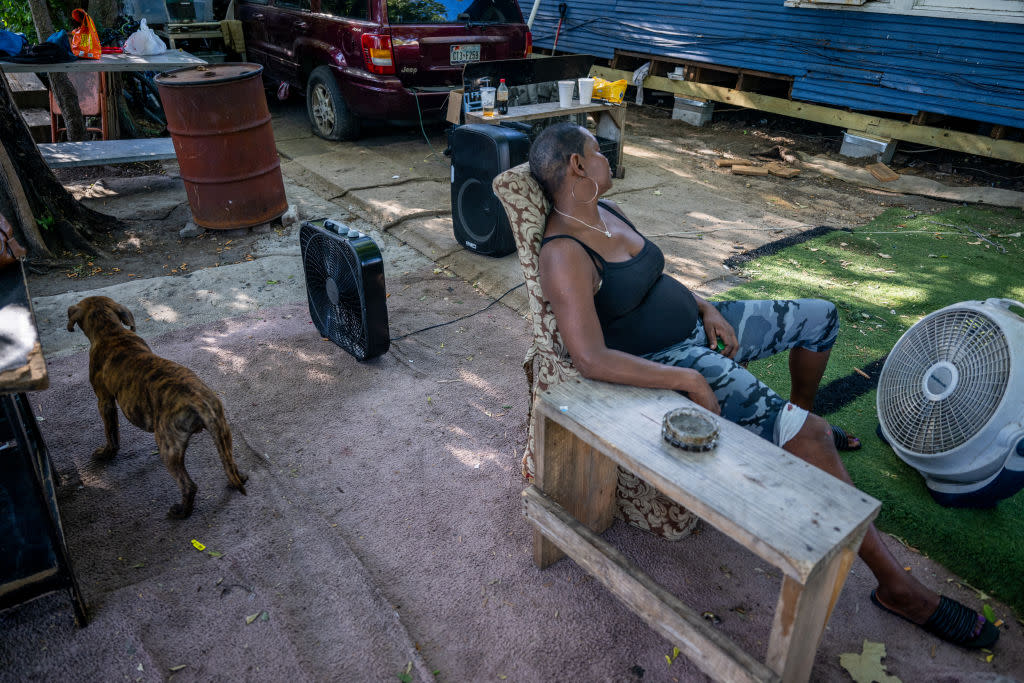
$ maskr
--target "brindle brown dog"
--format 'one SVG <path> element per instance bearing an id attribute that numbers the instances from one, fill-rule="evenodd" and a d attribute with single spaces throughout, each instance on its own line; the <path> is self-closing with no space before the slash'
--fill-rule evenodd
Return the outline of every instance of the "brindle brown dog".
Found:
<path id="1" fill-rule="evenodd" d="M 68 308 L 68 332 L 78 324 L 91 342 L 89 374 L 105 429 L 107 444 L 93 452 L 93 458 L 111 459 L 119 449 L 118 404 L 129 421 L 138 427 L 154 434 L 162 461 L 179 485 L 182 496 L 181 503 L 170 506 L 169 517 L 186 519 L 192 512 L 197 487 L 185 469 L 184 456 L 190 437 L 205 428 L 211 433 L 230 484 L 244 495 L 246 476 L 238 471 L 232 455 L 232 436 L 221 401 L 192 371 L 174 362 L 155 355 L 141 337 L 137 335 L 133 316 L 127 308 L 107 297 L 93 295 Z"/>

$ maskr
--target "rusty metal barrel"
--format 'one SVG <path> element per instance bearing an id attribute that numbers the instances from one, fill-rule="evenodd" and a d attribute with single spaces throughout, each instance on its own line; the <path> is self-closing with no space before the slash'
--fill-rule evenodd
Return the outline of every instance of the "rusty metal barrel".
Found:
<path id="1" fill-rule="evenodd" d="M 160 74 L 155 78 L 195 223 L 208 229 L 233 229 L 259 225 L 282 215 L 287 209 L 283 180 L 261 77 L 262 66 L 246 63 L 218 63 L 178 69 Z"/>

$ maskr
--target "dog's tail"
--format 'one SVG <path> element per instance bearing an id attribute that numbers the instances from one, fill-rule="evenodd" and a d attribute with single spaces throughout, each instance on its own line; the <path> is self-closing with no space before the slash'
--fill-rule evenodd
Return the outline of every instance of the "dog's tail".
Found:
<path id="1" fill-rule="evenodd" d="M 207 409 L 202 417 L 207 430 L 212 436 L 226 474 L 230 484 L 244 495 L 247 495 L 244 484 L 245 478 L 239 471 L 232 455 L 232 434 L 222 405 L 219 400 L 207 401 Z"/>

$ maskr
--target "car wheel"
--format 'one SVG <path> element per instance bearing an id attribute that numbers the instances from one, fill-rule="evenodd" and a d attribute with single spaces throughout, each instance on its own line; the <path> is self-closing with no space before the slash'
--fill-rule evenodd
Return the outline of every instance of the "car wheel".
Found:
<path id="1" fill-rule="evenodd" d="M 306 96 L 307 102 L 307 112 L 314 134 L 325 139 L 334 141 L 354 139 L 359 133 L 359 121 L 352 113 L 344 99 L 329 67 L 321 66 L 313 70 L 308 80 Z"/>

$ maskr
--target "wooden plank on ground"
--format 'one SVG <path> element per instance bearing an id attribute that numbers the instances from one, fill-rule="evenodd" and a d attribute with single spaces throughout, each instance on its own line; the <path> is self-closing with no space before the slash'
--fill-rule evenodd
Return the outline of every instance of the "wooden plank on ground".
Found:
<path id="1" fill-rule="evenodd" d="M 767 168 L 770 174 L 776 176 L 784 178 L 791 178 L 801 174 L 801 169 L 799 169 L 779 163 L 773 162 L 768 165 Z"/>
<path id="2" fill-rule="evenodd" d="M 895 139 L 1020 163 L 1024 163 L 1024 143 L 1007 140 L 994 140 L 989 137 L 921 125 L 854 112 L 847 112 L 831 107 L 688 81 L 678 81 L 664 77 L 648 76 L 644 82 L 644 87 L 674 93 L 688 97 L 703 98 L 738 106 L 814 121 L 844 128 L 865 131 L 876 137 Z M 589 74 L 614 81 L 621 79 L 631 80 L 633 72 L 594 66 Z"/>
<path id="3" fill-rule="evenodd" d="M 761 167 L 748 165 L 733 165 L 731 168 L 732 174 L 754 176 L 765 176 L 769 175 L 769 169 L 765 167 Z"/>
<path id="4" fill-rule="evenodd" d="M 175 159 L 176 156 L 171 138 L 141 138 L 141 139 L 54 143 L 40 144 L 39 149 L 45 161 L 51 168 L 99 165 Z"/>
<path id="5" fill-rule="evenodd" d="M 560 506 L 531 485 L 522 494 L 524 516 L 584 569 L 597 578 L 614 594 L 713 679 L 733 682 L 776 681 L 780 678 L 769 668 L 751 656 L 691 609 L 641 571 L 616 549 L 577 521 Z"/>
<path id="6" fill-rule="evenodd" d="M 880 163 L 873 163 L 866 166 L 866 170 L 867 168 L 875 178 L 882 182 L 891 182 L 899 179 L 900 175 L 884 164 Z"/>
<path id="7" fill-rule="evenodd" d="M 745 160 L 740 159 L 724 158 L 719 158 L 714 160 L 717 167 L 730 167 L 734 165 L 749 165 L 750 162 Z"/>

